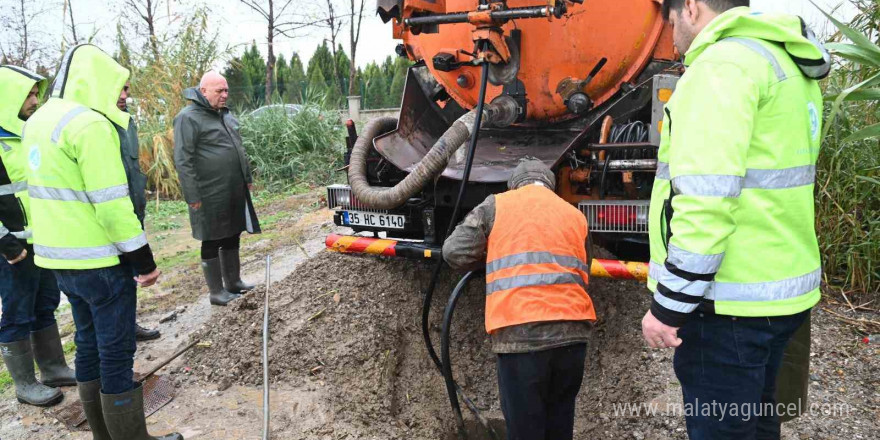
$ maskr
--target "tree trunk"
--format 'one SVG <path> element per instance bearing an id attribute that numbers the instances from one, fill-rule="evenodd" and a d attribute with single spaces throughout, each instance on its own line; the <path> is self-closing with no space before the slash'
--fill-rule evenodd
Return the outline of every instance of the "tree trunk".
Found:
<path id="1" fill-rule="evenodd" d="M 349 82 L 348 95 L 353 96 L 357 95 L 356 84 L 357 75 L 356 58 L 357 47 L 359 40 L 359 36 L 365 0 L 360 0 L 360 8 L 358 13 L 356 15 L 355 6 L 355 0 L 350 0 L 350 43 L 351 61 L 349 75 Z"/>
<path id="2" fill-rule="evenodd" d="M 158 45 L 158 41 L 156 36 L 155 25 L 155 19 L 153 5 L 152 7 L 153 0 L 146 0 L 147 22 L 148 29 L 149 33 L 151 50 L 153 53 L 154 61 L 159 62 L 160 56 Z"/>
<path id="3" fill-rule="evenodd" d="M 267 39 L 268 45 L 266 69 L 265 102 L 268 105 L 271 101 L 271 97 L 274 89 L 275 71 L 275 64 L 276 62 L 274 52 L 274 30 L 273 21 L 270 19 L 268 30 L 268 34 Z"/>
<path id="4" fill-rule="evenodd" d="M 78 44 L 78 38 L 76 32 L 76 27 L 72 7 L 72 3 L 71 1 L 68 5 L 68 9 L 69 15 L 71 21 L 70 25 L 72 33 L 73 42 L 73 46 Z"/>

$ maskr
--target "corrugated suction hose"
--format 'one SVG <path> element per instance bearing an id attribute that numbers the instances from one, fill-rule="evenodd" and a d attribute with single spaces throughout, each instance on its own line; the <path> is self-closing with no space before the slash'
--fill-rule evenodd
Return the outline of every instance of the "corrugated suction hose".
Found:
<path id="1" fill-rule="evenodd" d="M 375 138 L 396 128 L 397 118 L 383 117 L 374 119 L 367 124 L 362 135 L 357 140 L 352 150 L 348 175 L 349 182 L 352 192 L 359 202 L 372 209 L 392 209 L 400 206 L 420 191 L 445 169 L 450 159 L 457 150 L 466 143 L 474 129 L 476 109 L 460 117 L 452 125 L 437 141 L 425 156 L 403 180 L 393 187 L 371 187 L 367 179 L 367 158 Z M 490 106 L 484 111 L 482 127 L 495 115 L 499 115 L 502 111 L 494 110 Z"/>

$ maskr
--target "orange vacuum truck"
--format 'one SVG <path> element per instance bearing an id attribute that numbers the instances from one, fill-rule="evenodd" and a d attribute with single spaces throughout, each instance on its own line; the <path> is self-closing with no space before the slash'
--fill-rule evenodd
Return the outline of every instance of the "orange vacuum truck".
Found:
<path id="1" fill-rule="evenodd" d="M 536 157 L 552 168 L 557 175 L 557 194 L 584 212 L 590 229 L 590 240 L 614 252 L 622 260 L 590 259 L 592 276 L 645 280 L 648 264 L 623 260 L 647 260 L 648 206 L 656 169 L 663 110 L 683 70 L 673 46 L 671 29 L 661 18 L 661 0 L 377 0 L 378 16 L 392 24 L 394 38 L 402 40 L 395 52 L 416 62 L 408 71 L 399 117 L 371 119 L 358 134 L 352 121 L 348 121 L 347 184 L 328 186 L 327 200 L 336 224 L 352 228 L 354 236 L 330 235 L 326 244 L 333 251 L 436 260 L 434 272 L 423 299 L 422 332 L 430 358 L 443 374 L 460 437 L 465 436 L 459 396 L 492 438 L 501 438 L 453 379 L 449 351 L 449 331 L 456 302 L 474 273 L 466 274 L 450 296 L 443 318 L 440 356 L 433 348 L 429 320 L 433 291 L 443 263 L 440 253 L 443 241 L 461 218 L 489 195 L 505 191 L 507 180 L 522 157 Z"/>
<path id="2" fill-rule="evenodd" d="M 392 26 L 394 38 L 402 40 L 395 51 L 415 62 L 408 72 L 399 118 L 379 118 L 369 121 L 359 135 L 348 121 L 348 185 L 329 185 L 327 199 L 337 225 L 351 227 L 355 233 L 370 232 L 375 237 L 333 235 L 327 238 L 328 249 L 342 252 L 369 253 L 412 258 L 440 259 L 442 241 L 457 222 L 488 195 L 505 191 L 507 180 L 521 157 L 538 157 L 557 173 L 557 194 L 580 209 L 587 218 L 593 242 L 628 260 L 647 261 L 648 204 L 656 168 L 663 109 L 683 71 L 673 45 L 671 28 L 663 23 L 659 0 L 506 0 L 377 0 L 378 15 Z M 645 280 L 648 265 L 614 260 L 592 260 L 592 276 Z"/>

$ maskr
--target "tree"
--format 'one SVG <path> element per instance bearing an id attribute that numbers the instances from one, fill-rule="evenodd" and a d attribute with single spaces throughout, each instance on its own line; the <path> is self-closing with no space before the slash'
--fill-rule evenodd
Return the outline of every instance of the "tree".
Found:
<path id="1" fill-rule="evenodd" d="M 319 45 L 309 62 L 307 73 L 309 80 L 309 87 L 314 87 L 313 80 L 313 73 L 316 69 L 321 71 L 321 77 L 324 81 L 323 89 L 325 90 L 326 98 L 326 103 L 331 106 L 337 106 L 341 104 L 342 95 L 338 80 L 334 80 L 331 73 L 336 70 L 335 61 L 325 40 Z"/>
<path id="2" fill-rule="evenodd" d="M 381 66 L 384 76 L 387 82 L 386 87 L 390 87 L 394 74 L 394 60 L 389 54 L 383 62 Z"/>
<path id="3" fill-rule="evenodd" d="M 320 67 L 316 67 L 310 70 L 308 81 L 308 87 L 304 94 L 304 99 L 305 101 L 307 96 L 313 98 L 322 99 L 326 102 L 330 92 L 326 82 L 326 80 Z"/>
<path id="4" fill-rule="evenodd" d="M 349 85 L 348 96 L 356 95 L 358 92 L 356 77 L 357 77 L 356 62 L 357 48 L 360 37 L 361 25 L 364 13 L 365 0 L 350 0 L 349 36 L 351 60 L 349 74 Z"/>
<path id="5" fill-rule="evenodd" d="M 334 5 L 334 0 L 325 0 L 326 8 L 326 14 L 322 24 L 329 29 L 329 45 L 334 62 L 329 70 L 324 66 L 322 66 L 325 76 L 329 75 L 331 79 L 331 85 L 335 84 L 337 88 L 341 89 L 340 73 L 336 62 L 339 49 L 341 49 L 341 45 L 337 46 L 337 37 L 342 28 L 343 21 L 336 12 Z M 325 45 L 327 41 L 325 38 Z"/>
<path id="6" fill-rule="evenodd" d="M 132 68 L 131 53 L 122 31 L 122 27 L 121 23 L 117 23 L 117 50 L 115 58 L 122 66 L 128 68 L 130 71 Z"/>
<path id="7" fill-rule="evenodd" d="M 334 57 L 336 70 L 338 76 L 338 80 L 337 82 L 340 88 L 340 93 L 343 94 L 351 89 L 350 84 L 348 84 L 348 73 L 351 69 L 351 62 L 340 43 Z"/>
<path id="8" fill-rule="evenodd" d="M 289 64 L 290 74 L 288 98 L 290 102 L 301 102 L 304 90 L 306 87 L 307 79 L 303 64 L 298 54 L 294 53 Z"/>
<path id="9" fill-rule="evenodd" d="M 279 96 L 283 101 L 287 94 L 289 86 L 290 76 L 290 69 L 288 64 L 283 55 L 279 55 L 276 62 L 276 90 Z"/>
<path id="10" fill-rule="evenodd" d="M 41 62 L 48 53 L 46 47 L 37 42 L 42 39 L 38 37 L 42 32 L 39 27 L 34 26 L 34 22 L 48 10 L 37 8 L 36 2 L 21 0 L 8 0 L 9 6 L 5 5 L 0 9 L 0 27 L 6 32 L 17 37 L 9 44 L 0 44 L 0 53 L 7 63 L 29 68 L 40 67 Z"/>
<path id="11" fill-rule="evenodd" d="M 412 63 L 406 58 L 398 57 L 392 64 L 393 75 L 389 90 L 388 99 L 386 102 L 386 106 L 390 108 L 395 108 L 400 106 L 407 73 Z"/>
<path id="12" fill-rule="evenodd" d="M 384 107 L 386 98 L 388 94 L 387 82 L 383 71 L 374 61 L 366 66 L 363 76 L 366 87 L 363 103 L 364 108 L 380 108 Z"/>
<path id="13" fill-rule="evenodd" d="M 268 77 L 266 74 L 266 64 L 254 41 L 251 48 L 243 54 L 241 61 L 245 76 L 249 81 L 244 85 L 246 88 L 246 103 L 255 106 L 262 102 L 266 102 L 266 91 L 270 89 L 265 88 L 265 82 Z"/>
<path id="14" fill-rule="evenodd" d="M 73 8 L 73 4 L 72 0 L 65 0 L 63 6 L 64 12 L 63 16 L 69 14 L 70 22 L 70 29 L 72 34 L 72 38 L 71 45 L 75 45 L 79 44 L 79 39 L 77 35 L 76 28 L 76 22 L 74 18 Z M 62 28 L 62 33 L 66 32 Z"/>
<path id="15" fill-rule="evenodd" d="M 267 104 L 271 98 L 275 80 L 275 66 L 276 60 L 274 48 L 275 38 L 282 35 L 292 39 L 295 31 L 319 24 L 321 20 L 308 20 L 295 15 L 293 10 L 288 10 L 291 5 L 298 5 L 299 3 L 292 0 L 240 0 L 240 2 L 262 17 L 266 22 L 267 57 L 265 61 L 265 100 Z"/>
<path id="16" fill-rule="evenodd" d="M 146 27 L 146 36 L 148 40 L 148 45 L 153 57 L 153 62 L 159 62 L 160 59 L 159 40 L 157 36 L 156 23 L 158 10 L 161 0 L 126 0 L 127 11 L 130 21 L 137 23 L 139 19 Z M 132 18 L 131 14 L 135 15 Z"/>
<path id="17" fill-rule="evenodd" d="M 265 102 L 265 62 L 254 41 L 249 49 L 245 50 L 241 57 L 236 57 L 231 60 L 224 71 L 230 90 L 230 101 L 240 103 L 247 107 L 256 107 Z"/>

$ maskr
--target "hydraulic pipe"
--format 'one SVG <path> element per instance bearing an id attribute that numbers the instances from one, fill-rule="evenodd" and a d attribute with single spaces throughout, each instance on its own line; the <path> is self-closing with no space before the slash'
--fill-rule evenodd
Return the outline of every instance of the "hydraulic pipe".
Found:
<path id="1" fill-rule="evenodd" d="M 450 337 L 451 323 L 456 305 L 461 294 L 474 274 L 472 271 L 464 275 L 456 286 L 451 294 L 444 312 L 444 316 L 442 324 L 441 341 L 441 359 L 442 371 L 449 398 L 454 411 L 457 415 L 457 422 L 460 436 L 464 436 L 464 428 L 462 419 L 460 418 L 461 410 L 457 398 L 456 382 L 454 380 L 452 371 L 449 347 L 450 343 Z M 491 427 L 486 427 L 491 430 L 493 437 L 497 437 Z"/>

